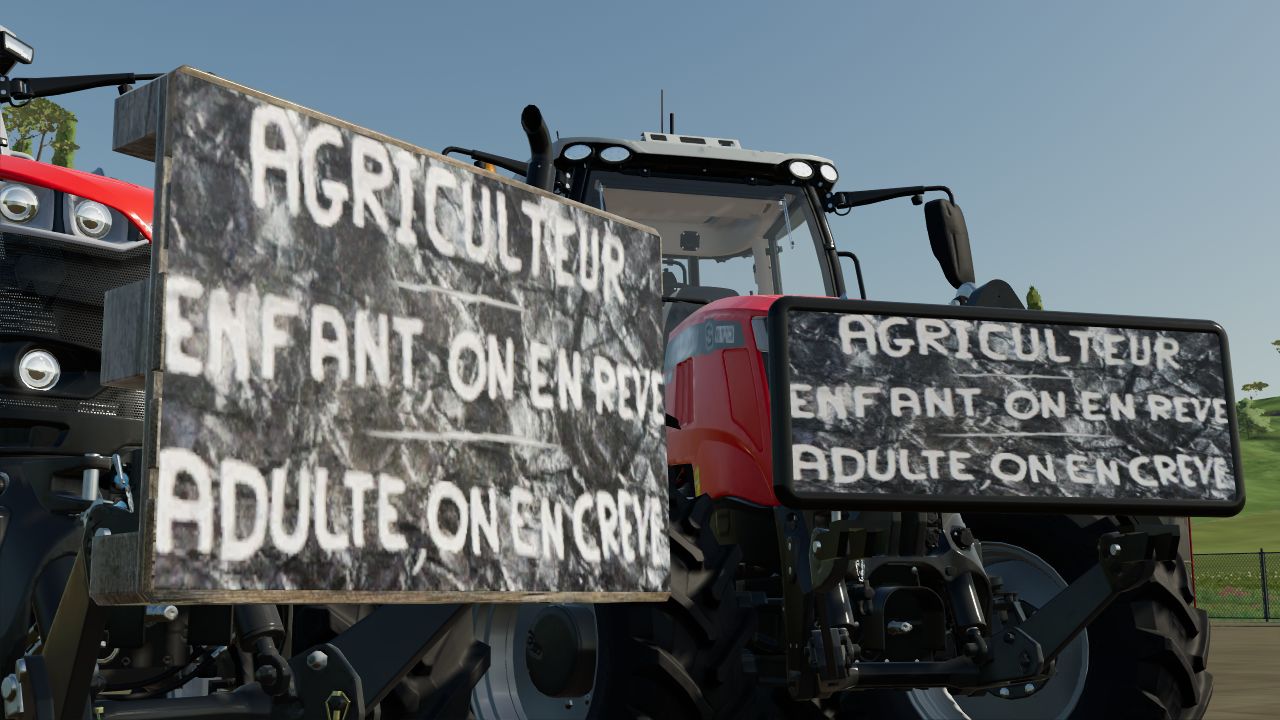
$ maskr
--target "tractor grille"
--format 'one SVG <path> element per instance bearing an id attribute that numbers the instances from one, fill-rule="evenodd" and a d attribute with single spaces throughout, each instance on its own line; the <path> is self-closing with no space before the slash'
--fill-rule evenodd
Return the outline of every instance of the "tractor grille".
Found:
<path id="1" fill-rule="evenodd" d="M 51 239 L 0 231 L 0 342 L 49 342 L 55 356 L 75 345 L 90 354 L 81 360 L 96 382 L 97 354 L 101 351 L 104 293 L 112 289 L 144 279 L 149 275 L 150 245 L 143 245 L 120 253 Z M 16 451 L 70 453 L 111 452 L 122 446 L 140 443 L 146 395 L 140 391 L 103 387 L 88 397 L 58 396 L 58 386 L 43 394 L 18 390 L 11 377 L 0 385 L 0 454 Z"/>
<path id="2" fill-rule="evenodd" d="M 132 420 L 143 420 L 145 408 L 144 392 L 108 387 L 90 399 L 69 399 L 35 396 L 0 395 L 0 412 L 7 408 L 12 408 L 18 411 L 30 409 L 83 413 L 95 415 L 120 417 Z"/>
<path id="3" fill-rule="evenodd" d="M 107 290 L 145 279 L 149 272 L 149 245 L 122 253 L 106 253 L 69 244 L 58 245 L 46 239 L 26 237 L 10 233 L 0 233 L 0 334 L 59 340 L 97 350 L 101 348 L 103 296 Z"/>

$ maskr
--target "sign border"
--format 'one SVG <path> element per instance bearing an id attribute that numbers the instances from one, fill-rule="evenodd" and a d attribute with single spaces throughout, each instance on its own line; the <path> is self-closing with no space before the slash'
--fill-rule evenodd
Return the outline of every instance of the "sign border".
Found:
<path id="1" fill-rule="evenodd" d="M 774 492 L 783 503 L 799 508 L 930 510 L 1096 514 L 1186 515 L 1224 517 L 1237 515 L 1244 508 L 1245 492 L 1228 339 L 1223 327 L 1214 321 L 951 305 L 943 305 L 789 296 L 780 298 L 770 306 L 767 319 L 769 346 L 768 376 L 771 411 Z M 1170 499 L 1118 499 L 1035 497 L 952 497 L 937 499 L 933 496 L 894 494 L 860 494 L 798 490 L 792 485 L 792 429 L 790 409 L 789 317 L 792 311 L 813 311 L 843 314 L 880 314 L 945 319 L 988 320 L 1083 326 L 1105 326 L 1130 329 L 1210 332 L 1217 335 L 1222 347 L 1232 456 L 1237 493 L 1235 502 Z"/>

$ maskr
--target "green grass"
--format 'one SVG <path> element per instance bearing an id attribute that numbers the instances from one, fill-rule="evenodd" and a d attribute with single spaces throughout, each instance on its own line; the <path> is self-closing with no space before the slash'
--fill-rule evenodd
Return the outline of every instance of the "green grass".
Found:
<path id="1" fill-rule="evenodd" d="M 1195 553 L 1218 552 L 1256 552 L 1259 548 L 1280 553 L 1280 416 L 1270 417 L 1271 432 L 1254 439 L 1241 439 L 1241 451 L 1246 488 L 1246 504 L 1242 514 L 1231 518 L 1194 518 L 1193 523 L 1193 540 Z M 1255 401 L 1255 406 L 1263 409 L 1280 411 L 1280 396 Z"/>
<path id="2" fill-rule="evenodd" d="M 1253 402 L 1253 406 L 1261 409 L 1265 411 L 1280 411 L 1280 396 L 1275 397 L 1260 399 Z"/>
<path id="3" fill-rule="evenodd" d="M 1197 606 L 1217 618 L 1275 620 L 1280 619 L 1280 558 L 1269 556 L 1267 562 L 1268 601 L 1264 604 L 1261 589 L 1262 569 L 1257 552 L 1220 555 L 1199 555 L 1195 565 Z"/>

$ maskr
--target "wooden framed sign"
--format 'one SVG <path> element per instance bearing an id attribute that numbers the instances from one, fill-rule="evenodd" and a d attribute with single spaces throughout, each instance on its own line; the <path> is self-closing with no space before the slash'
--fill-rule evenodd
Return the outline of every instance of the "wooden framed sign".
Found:
<path id="1" fill-rule="evenodd" d="M 664 415 L 662 411 L 659 240 L 652 230 L 201 72 L 182 67 L 151 88 L 157 149 L 156 233 L 149 293 L 152 325 L 145 343 L 148 434 L 139 502 L 136 573 L 94 578 L 95 598 L 128 602 L 249 601 L 408 602 L 558 599 L 593 601 L 664 599 L 668 580 Z"/>
<path id="2" fill-rule="evenodd" d="M 1241 510 L 1244 498 L 1226 335 L 1218 324 L 1201 321 L 784 297 L 771 307 L 768 328 L 776 490 L 785 501 L 802 506 L 1104 513 L 1124 512 L 1177 515 L 1231 515 Z"/>

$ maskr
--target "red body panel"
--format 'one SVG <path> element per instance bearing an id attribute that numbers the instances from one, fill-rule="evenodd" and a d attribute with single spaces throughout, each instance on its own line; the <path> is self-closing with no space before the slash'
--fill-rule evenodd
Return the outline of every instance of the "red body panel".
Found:
<path id="1" fill-rule="evenodd" d="M 777 296 L 745 296 L 722 299 L 700 308 L 670 334 L 668 352 L 688 353 L 668 369 L 665 391 L 666 406 L 682 427 L 668 430 L 668 466 L 692 466 L 699 492 L 715 497 L 731 496 L 769 507 L 780 504 L 773 490 L 770 409 L 766 369 L 752 325 L 752 318 L 765 316 Z M 716 331 L 731 323 L 737 328 L 732 342 L 725 331 L 716 339 Z"/>
<path id="2" fill-rule="evenodd" d="M 153 203 L 153 193 L 150 189 L 115 179 L 14 156 L 0 155 L 0 179 L 44 187 L 100 202 L 117 210 L 129 218 L 147 240 L 152 239 Z"/>

